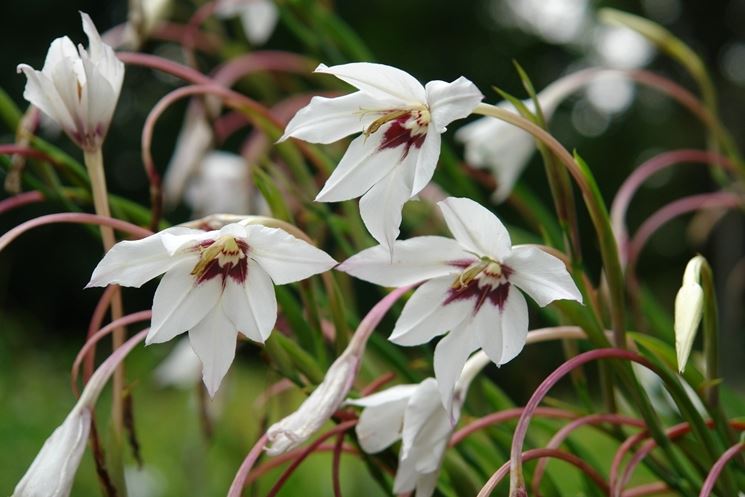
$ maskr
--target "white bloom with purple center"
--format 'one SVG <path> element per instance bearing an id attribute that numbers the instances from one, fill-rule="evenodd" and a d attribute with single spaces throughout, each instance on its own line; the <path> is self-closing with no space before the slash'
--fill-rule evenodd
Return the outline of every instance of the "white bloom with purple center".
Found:
<path id="1" fill-rule="evenodd" d="M 210 394 L 214 395 L 234 358 L 237 332 L 254 341 L 262 343 L 269 337 L 277 318 L 277 304 L 273 286 L 299 281 L 332 268 L 337 263 L 329 255 L 280 229 L 251 224 L 231 223 L 216 231 L 204 231 L 182 227 L 170 228 L 140 240 L 119 242 L 104 257 L 95 269 L 88 286 L 104 286 L 110 284 L 139 287 L 147 281 L 165 273 L 155 293 L 151 327 L 145 343 L 163 343 L 188 330 L 191 345 L 202 363 L 203 380 Z"/>
<path id="2" fill-rule="evenodd" d="M 280 141 L 292 137 L 315 143 L 332 143 L 348 135 L 362 132 L 351 144 L 315 200 L 325 202 L 336 202 L 360 197 L 360 212 L 367 229 L 380 244 L 390 247 L 398 236 L 403 204 L 421 191 L 431 180 L 439 157 L 442 134 L 450 122 L 468 116 L 484 97 L 472 82 L 461 76 L 453 82 L 432 81 L 423 86 L 408 73 L 387 65 L 368 63 L 351 63 L 330 67 L 320 64 L 315 72 L 330 74 L 356 87 L 359 91 L 337 98 L 314 97 L 309 105 L 300 110 L 288 124 Z"/>
<path id="3" fill-rule="evenodd" d="M 112 48 L 104 43 L 89 16 L 81 12 L 83 28 L 89 40 L 88 51 L 80 44 L 77 49 L 68 37 L 57 38 L 51 44 L 41 72 L 25 64 L 18 65 L 18 70 L 28 77 L 23 97 L 57 123 L 75 143 L 85 150 L 96 150 L 101 146 L 109 127 L 121 89 L 124 75 L 124 65 L 117 57 Z"/>
<path id="4" fill-rule="evenodd" d="M 526 301 L 519 289 L 528 294 L 542 307 L 559 298 L 582 302 L 582 296 L 561 260 L 534 246 L 512 246 L 508 231 L 493 213 L 470 199 L 450 197 L 438 203 L 454 239 L 437 236 L 425 236 L 395 242 L 393 256 L 386 247 L 378 246 L 362 251 L 341 264 L 338 269 L 364 280 L 386 286 L 402 286 L 424 281 L 407 302 L 389 339 L 399 345 L 412 346 L 426 343 L 436 336 L 449 332 L 435 347 L 434 366 L 443 404 L 450 411 L 455 384 L 469 355 L 481 348 L 493 362 L 500 365 L 512 360 L 523 348 L 528 330 L 528 310 Z"/>

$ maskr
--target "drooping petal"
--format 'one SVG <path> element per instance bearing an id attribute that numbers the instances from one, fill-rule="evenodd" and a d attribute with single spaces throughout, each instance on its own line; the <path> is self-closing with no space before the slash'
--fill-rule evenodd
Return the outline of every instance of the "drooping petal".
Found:
<path id="1" fill-rule="evenodd" d="M 279 13 L 276 4 L 271 0 L 258 0 L 247 2 L 241 15 L 241 20 L 245 35 L 252 44 L 263 44 L 269 39 L 277 23 L 279 17 Z"/>
<path id="2" fill-rule="evenodd" d="M 189 330 L 189 339 L 195 353 L 202 362 L 202 378 L 210 396 L 214 396 L 234 359 L 237 335 L 234 324 L 228 319 L 221 304 L 217 303 L 201 321 Z"/>
<path id="3" fill-rule="evenodd" d="M 267 227 L 260 225 L 246 225 L 247 241 L 250 247 L 248 256 L 256 261 L 275 283 L 279 285 L 298 281 L 330 269 L 338 263 L 323 251 L 299 239 L 280 229 Z"/>
<path id="4" fill-rule="evenodd" d="M 222 293 L 222 283 L 220 278 L 214 278 L 195 285 L 195 280 L 191 272 L 194 266 L 193 262 L 187 260 L 178 264 L 166 273 L 156 290 L 153 302 L 151 328 L 146 340 L 147 344 L 164 342 L 192 328 L 203 320 L 208 313 L 217 305 Z"/>
<path id="5" fill-rule="evenodd" d="M 440 435 L 440 420 L 445 420 L 445 434 L 450 430 L 448 418 L 438 397 L 438 388 L 437 381 L 433 378 L 427 378 L 421 382 L 410 398 L 405 410 L 402 437 L 401 458 L 407 458 L 414 445 L 428 444 Z"/>
<path id="6" fill-rule="evenodd" d="M 439 133 L 429 130 L 423 143 L 420 149 L 416 150 L 416 163 L 414 166 L 414 176 L 411 193 L 411 196 L 418 194 L 431 180 L 437 165 L 439 158 L 441 146 L 441 137 Z"/>
<path id="7" fill-rule="evenodd" d="M 392 247 L 400 232 L 403 205 L 411 198 L 412 181 L 406 169 L 400 167 L 392 170 L 389 174 L 376 184 L 361 198 L 359 203 L 360 215 L 367 229 L 376 241 L 387 247 Z"/>
<path id="8" fill-rule="evenodd" d="M 338 65 L 329 67 L 321 63 L 314 71 L 320 73 L 331 74 L 344 81 L 378 99 L 394 99 L 403 104 L 412 105 L 426 103 L 426 93 L 424 87 L 412 76 L 404 71 L 387 65 L 373 63 L 360 62 Z"/>
<path id="9" fill-rule="evenodd" d="M 334 202 L 352 199 L 365 194 L 368 190 L 385 177 L 400 163 L 402 150 L 395 148 L 381 148 L 381 144 L 386 134 L 378 132 L 369 137 L 361 135 L 353 140 L 339 163 L 315 199 L 320 202 Z"/>
<path id="10" fill-rule="evenodd" d="M 363 92 L 354 93 L 334 98 L 316 96 L 312 98 L 309 104 L 296 113 L 286 126 L 284 133 L 278 141 L 280 142 L 292 137 L 313 143 L 332 143 L 348 135 L 362 132 L 376 119 L 380 117 L 379 113 L 370 111 L 389 109 L 391 104 L 374 98 Z"/>
<path id="11" fill-rule="evenodd" d="M 355 428 L 357 438 L 363 450 L 369 454 L 378 453 L 398 440 L 401 436 L 401 428 L 408 397 L 396 401 L 392 401 L 385 404 L 368 407 L 364 409 Z"/>
<path id="12" fill-rule="evenodd" d="M 408 399 L 418 387 L 418 384 L 405 384 L 394 386 L 379 392 L 357 399 L 347 399 L 344 404 L 365 407 L 369 407 L 382 406 L 391 403 L 395 403 L 399 401 Z"/>
<path id="13" fill-rule="evenodd" d="M 382 244 L 362 251 L 343 262 L 336 269 L 347 273 L 357 278 L 383 286 L 396 287 L 407 285 L 433 278 L 459 273 L 462 269 L 452 263 L 474 260 L 473 256 L 467 252 L 453 239 L 436 236 L 424 236 L 395 241 L 391 250 Z"/>
<path id="14" fill-rule="evenodd" d="M 524 296 L 515 288 L 511 286 L 501 307 L 487 300 L 469 325 L 468 333 L 478 337 L 479 344 L 491 360 L 498 365 L 506 363 L 518 355 L 525 345 L 528 329 L 528 309 Z"/>
<path id="15" fill-rule="evenodd" d="M 28 101 L 38 108 L 61 127 L 69 134 L 73 133 L 77 128 L 74 117 L 70 112 L 64 102 L 61 98 L 53 82 L 48 75 L 36 70 L 25 64 L 20 64 L 17 68 L 19 72 L 23 72 L 27 78 L 27 83 L 25 87 L 23 97 Z"/>
<path id="16" fill-rule="evenodd" d="M 86 144 L 94 146 L 99 145 L 104 139 L 114 112 L 118 98 L 118 94 L 85 52 L 81 50 L 81 60 L 86 76 L 86 82 L 83 92 L 83 98 L 87 100 L 85 106 L 87 113 L 85 117 L 86 121 L 85 138 Z"/>
<path id="17" fill-rule="evenodd" d="M 396 495 L 401 495 L 409 493 L 415 489 L 417 480 L 420 476 L 416 471 L 416 460 L 412 457 L 410 458 L 399 458 L 399 462 L 394 480 L 393 493 Z"/>
<path id="18" fill-rule="evenodd" d="M 249 261 L 246 281 L 244 285 L 240 285 L 229 278 L 226 283 L 222 299 L 223 308 L 227 317 L 232 321 L 237 330 L 250 339 L 256 342 L 262 343 L 268 338 L 272 331 L 277 318 L 277 303 L 273 284 L 268 274 L 254 261 Z"/>
<path id="19" fill-rule="evenodd" d="M 139 240 L 131 241 L 127 240 L 119 242 L 110 249 L 95 268 L 87 287 L 97 287 L 115 284 L 132 287 L 139 287 L 146 282 L 169 270 L 176 264 L 187 258 L 192 258 L 196 263 L 196 255 L 184 254 L 180 256 L 174 256 L 166 248 L 163 243 L 163 234 L 173 232 L 166 230 Z"/>
<path id="20" fill-rule="evenodd" d="M 519 246 L 513 248 L 512 253 L 502 261 L 513 271 L 509 278 L 510 282 L 514 284 L 531 296 L 540 306 L 544 306 L 555 300 L 568 299 L 582 303 L 582 296 L 562 261 L 538 248 L 529 246 Z"/>
<path id="21" fill-rule="evenodd" d="M 441 334 L 458 326 L 473 310 L 473 303 L 468 300 L 455 300 L 445 305 L 441 305 L 446 299 L 453 280 L 446 276 L 428 281 L 419 287 L 405 305 L 389 339 L 396 344 L 410 346 L 422 344 Z"/>
<path id="22" fill-rule="evenodd" d="M 428 473 L 419 474 L 416 481 L 416 497 L 431 497 L 434 493 L 438 481 L 439 473 L 439 468 L 435 471 Z"/>
<path id="23" fill-rule="evenodd" d="M 455 422 L 455 415 L 453 403 L 453 396 L 455 385 L 470 354 L 478 348 L 477 337 L 469 331 L 470 319 L 456 327 L 438 342 L 434 355 L 434 369 L 440 393 L 442 404 L 450 415 L 451 421 Z"/>
<path id="24" fill-rule="evenodd" d="M 489 256 L 499 261 L 510 253 L 511 243 L 509 234 L 499 219 L 490 211 L 471 199 L 449 197 L 438 204 L 443 213 L 447 225 L 454 237 L 465 249 L 481 256 Z"/>
<path id="25" fill-rule="evenodd" d="M 479 103 L 483 99 L 483 95 L 471 81 L 462 76 L 450 83 L 438 80 L 428 82 L 425 87 L 432 120 L 432 124 L 439 134 L 446 130 L 446 126 L 455 120 L 467 117 Z"/>

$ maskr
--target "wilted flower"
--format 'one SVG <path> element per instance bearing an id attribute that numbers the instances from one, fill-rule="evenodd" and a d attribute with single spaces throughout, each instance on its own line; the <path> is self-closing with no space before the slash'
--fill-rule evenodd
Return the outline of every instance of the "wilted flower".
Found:
<path id="1" fill-rule="evenodd" d="M 385 247 L 378 246 L 362 251 L 341 264 L 338 269 L 361 279 L 385 286 L 402 286 L 426 280 L 415 292 L 406 304 L 389 339 L 397 344 L 409 346 L 421 344 L 449 331 L 435 348 L 434 367 L 444 405 L 449 409 L 455 383 L 469 355 L 481 347 L 491 360 L 500 366 L 516 356 L 524 346 L 528 329 L 528 311 L 525 299 L 517 287 L 531 296 L 539 305 L 544 306 L 557 299 L 583 300 L 581 295 L 561 260 L 536 247 L 528 246 L 512 247 L 508 232 L 494 214 L 470 199 L 452 197 L 438 203 L 455 240 L 437 236 L 425 236 L 395 242 L 393 257 Z"/>
<path id="2" fill-rule="evenodd" d="M 315 143 L 331 143 L 351 134 L 362 132 L 351 144 L 316 199 L 323 202 L 335 202 L 360 197 L 360 212 L 367 229 L 378 242 L 389 247 L 398 236 L 403 204 L 426 186 L 434 172 L 440 153 L 441 136 L 450 122 L 468 116 L 483 97 L 473 83 L 462 77 L 452 82 L 432 81 L 423 86 L 408 73 L 387 65 L 367 63 L 352 63 L 330 67 L 320 64 L 315 72 L 331 74 L 356 87 L 360 91 L 337 98 L 314 97 L 309 105 L 300 110 L 288 124 L 280 141 L 292 137 Z"/>
<path id="3" fill-rule="evenodd" d="M 220 17 L 227 18 L 236 16 L 240 16 L 246 38 L 253 44 L 262 44 L 268 40 L 272 33 L 278 20 L 279 14 L 278 9 L 272 0 L 220 0 L 217 4 L 215 14 Z"/>
<path id="4" fill-rule="evenodd" d="M 25 64 L 18 65 L 18 72 L 23 71 L 28 79 L 23 95 L 26 99 L 59 124 L 73 141 L 86 151 L 99 149 L 108 131 L 120 92 L 124 75 L 124 65 L 116 56 L 112 48 L 103 42 L 89 16 L 81 12 L 83 28 L 88 37 L 90 46 L 87 51 L 81 44 L 77 49 L 68 37 L 57 38 L 51 44 L 42 70 L 38 71 Z"/>
<path id="5" fill-rule="evenodd" d="M 234 358 L 236 337 L 239 332 L 252 340 L 262 343 L 269 337 L 277 318 L 277 305 L 273 284 L 291 283 L 328 270 L 337 263 L 322 251 L 280 229 L 232 222 L 219 230 L 207 232 L 183 227 L 170 228 L 140 240 L 119 242 L 104 257 L 95 269 L 88 286 L 103 286 L 110 284 L 139 287 L 147 281 L 165 273 L 155 293 L 151 328 L 146 340 L 147 344 L 165 342 L 186 331 L 193 349 L 203 363 L 203 379 L 210 395 L 214 395 Z"/>
<path id="6" fill-rule="evenodd" d="M 700 272 L 705 259 L 699 255 L 690 260 L 686 267 L 683 278 L 683 283 L 676 296 L 675 303 L 675 316 L 674 325 L 677 360 L 680 372 L 684 371 L 687 362 L 702 318 L 704 299 L 704 293 L 700 283 Z"/>

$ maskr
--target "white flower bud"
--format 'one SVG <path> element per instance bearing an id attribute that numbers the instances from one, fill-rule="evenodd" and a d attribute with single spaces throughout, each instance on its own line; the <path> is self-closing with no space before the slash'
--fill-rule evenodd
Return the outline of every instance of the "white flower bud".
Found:
<path id="1" fill-rule="evenodd" d="M 703 257 L 699 255 L 690 260 L 684 272 L 682 285 L 676 296 L 675 303 L 675 318 L 674 325 L 677 359 L 679 371 L 683 372 L 687 363 L 698 328 L 702 318 L 704 298 L 704 293 L 700 283 L 700 274 L 702 265 L 705 261 Z"/>

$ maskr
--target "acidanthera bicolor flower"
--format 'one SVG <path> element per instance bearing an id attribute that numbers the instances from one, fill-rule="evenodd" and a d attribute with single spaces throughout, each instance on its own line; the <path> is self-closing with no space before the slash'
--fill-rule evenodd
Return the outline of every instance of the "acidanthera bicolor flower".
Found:
<path id="1" fill-rule="evenodd" d="M 227 18 L 236 16 L 240 16 L 241 22 L 247 39 L 253 44 L 263 44 L 269 39 L 277 23 L 279 16 L 279 11 L 273 0 L 218 0 L 215 13 L 218 17 Z"/>
<path id="2" fill-rule="evenodd" d="M 138 287 L 153 278 L 165 273 L 155 293 L 152 311 L 151 328 L 146 340 L 147 344 L 165 342 L 188 330 L 192 347 L 203 364 L 203 380 L 210 395 L 214 395 L 234 358 L 237 333 L 262 344 L 270 335 L 277 317 L 277 304 L 273 286 L 298 281 L 330 269 L 337 263 L 324 252 L 280 229 L 256 224 L 231 223 L 218 230 L 206 231 L 182 227 L 170 228 L 140 240 L 119 242 L 104 257 L 95 269 L 88 286 L 104 286 L 110 284 Z"/>
<path id="3" fill-rule="evenodd" d="M 430 377 L 418 384 L 399 385 L 363 398 L 346 401 L 350 405 L 364 407 L 355 429 L 361 448 L 367 453 L 373 454 L 381 451 L 402 438 L 398 467 L 394 482 L 394 494 L 399 495 L 416 490 L 416 497 L 430 497 L 436 487 L 440 466 L 471 381 L 489 360 L 484 354 L 475 354 L 465 365 L 455 388 L 451 416 L 440 402 L 437 381 Z"/>
<path id="4" fill-rule="evenodd" d="M 580 293 L 561 260 L 534 246 L 512 246 L 508 231 L 493 213 L 470 199 L 450 197 L 438 203 L 454 239 L 437 236 L 424 236 L 394 243 L 393 256 L 386 247 L 378 246 L 364 250 L 342 263 L 338 269 L 363 280 L 386 286 L 402 286 L 424 281 L 407 302 L 389 339 L 399 345 L 412 346 L 428 342 L 436 336 L 449 332 L 436 346 L 434 360 L 435 373 L 441 392 L 443 404 L 450 410 L 454 385 L 469 355 L 480 347 L 498 365 L 504 364 L 516 356 L 524 346 L 528 329 L 528 307 L 520 289 L 532 297 L 539 305 L 544 306 L 557 299 L 583 300 Z"/>
<path id="5" fill-rule="evenodd" d="M 25 64 L 20 64 L 17 69 L 28 78 L 23 97 L 56 122 L 76 144 L 86 151 L 99 149 L 107 133 L 121 89 L 124 75 L 124 65 L 117 57 L 112 48 L 104 43 L 89 16 L 81 12 L 83 28 L 89 40 L 89 46 L 87 50 L 80 44 L 77 49 L 68 37 L 57 38 L 51 44 L 41 71 L 37 71 Z"/>
<path id="6" fill-rule="evenodd" d="M 441 134 L 452 121 L 468 116 L 483 97 L 473 83 L 462 77 L 452 82 L 432 81 L 423 86 L 408 73 L 387 65 L 368 63 L 351 63 L 330 67 L 320 64 L 315 72 L 333 75 L 357 88 L 357 92 L 337 98 L 314 97 L 309 105 L 300 110 L 288 124 L 280 141 L 292 137 L 315 143 L 332 143 L 350 134 L 361 133 L 351 144 L 315 200 L 325 202 L 336 202 L 360 197 L 360 212 L 367 229 L 378 242 L 389 247 L 398 236 L 403 204 L 425 187 L 433 175 L 440 154 Z"/>
<path id="7" fill-rule="evenodd" d="M 682 373 L 685 369 L 703 315 L 704 299 L 704 292 L 700 282 L 701 269 L 705 259 L 700 255 L 691 259 L 687 265 L 683 277 L 683 283 L 676 296 L 675 302 L 674 323 L 675 341 L 678 369 Z"/>

